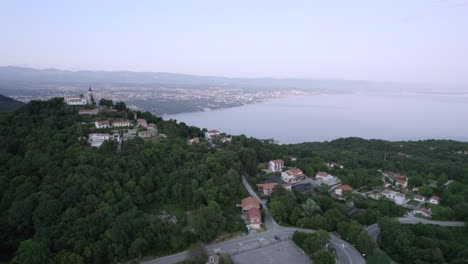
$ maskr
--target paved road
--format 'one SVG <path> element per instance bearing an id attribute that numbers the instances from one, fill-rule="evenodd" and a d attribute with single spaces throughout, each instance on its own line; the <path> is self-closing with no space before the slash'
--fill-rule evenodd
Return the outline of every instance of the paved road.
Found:
<path id="1" fill-rule="evenodd" d="M 418 224 L 416 223 L 430 224 L 444 226 L 453 226 L 451 227 L 458 226 L 464 226 L 466 222 L 458 221 L 438 221 L 415 217 L 412 213 L 408 213 L 403 217 L 398 218 L 398 221 L 402 224 Z M 370 237 L 375 241 L 377 241 L 380 231 L 378 224 L 374 224 L 367 227 L 366 230 Z"/>
<path id="2" fill-rule="evenodd" d="M 405 217 L 398 218 L 398 221 L 403 224 L 418 224 L 416 223 L 430 224 L 444 226 L 464 226 L 466 222 L 458 221 L 438 221 L 415 217 L 412 213 L 409 213 L 405 215 Z"/>
<path id="3" fill-rule="evenodd" d="M 314 230 L 289 227 L 283 227 L 278 224 L 270 214 L 265 202 L 266 201 L 261 200 L 244 177 L 242 177 L 242 183 L 248 191 L 250 195 L 260 201 L 265 211 L 265 219 L 264 221 L 268 231 L 264 232 L 253 232 L 246 236 L 240 237 L 223 242 L 205 246 L 209 254 L 224 253 L 234 255 L 263 247 L 284 241 L 291 238 L 295 231 L 314 232 Z M 365 261 L 360 252 L 347 242 L 332 234 L 331 233 L 330 241 L 330 245 L 334 248 L 340 264 L 364 264 Z M 186 251 L 180 253 L 151 260 L 143 263 L 148 264 L 166 264 L 180 262 L 188 257 L 188 252 Z"/>

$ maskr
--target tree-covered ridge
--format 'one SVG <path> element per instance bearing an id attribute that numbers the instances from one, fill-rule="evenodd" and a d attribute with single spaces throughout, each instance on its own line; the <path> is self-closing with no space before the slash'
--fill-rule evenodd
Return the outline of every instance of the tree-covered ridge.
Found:
<path id="1" fill-rule="evenodd" d="M 147 113 L 138 114 L 157 123 L 159 129 L 169 137 L 164 140 L 149 144 L 139 137 L 123 143 L 121 150 L 117 151 L 112 141 L 106 142 L 99 149 L 90 147 L 82 137 L 89 133 L 91 117 L 78 116 L 75 108 L 66 106 L 61 99 L 56 98 L 46 102 L 34 101 L 11 114 L 5 114 L 0 117 L 0 234 L 2 259 L 8 259 L 19 249 L 13 261 L 17 263 L 43 263 L 47 262 L 66 263 L 100 263 L 117 262 L 146 255 L 165 254 L 184 249 L 196 239 L 211 240 L 224 231 L 232 232 L 240 229 L 238 213 L 234 205 L 242 198 L 239 177 L 242 165 L 236 152 L 222 149 L 217 150 L 208 148 L 206 144 L 187 146 L 186 139 L 190 133 L 201 131 L 172 121 L 164 121 Z M 188 214 L 183 213 L 175 224 L 164 218 L 160 209 L 167 205 L 174 205 Z"/>
<path id="2" fill-rule="evenodd" d="M 468 229 L 465 227 L 443 227 L 435 225 L 426 225 L 422 224 L 412 225 L 402 225 L 390 219 L 384 218 L 379 222 L 382 230 L 381 242 L 381 246 L 396 262 L 404 264 L 421 263 L 452 263 L 456 264 L 466 263 L 468 256 Z"/>
<path id="3" fill-rule="evenodd" d="M 17 101 L 13 99 L 0 94 L 0 112 L 4 112 L 13 111 L 19 108 L 24 105 L 24 103 Z"/>

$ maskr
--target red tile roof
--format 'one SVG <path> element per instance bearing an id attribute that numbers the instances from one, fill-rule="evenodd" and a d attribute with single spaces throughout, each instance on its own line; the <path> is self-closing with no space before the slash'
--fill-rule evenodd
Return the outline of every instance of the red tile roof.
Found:
<path id="1" fill-rule="evenodd" d="M 276 164 L 284 164 L 284 161 L 280 159 L 275 159 L 277 160 L 273 160 L 269 161 L 272 162 Z"/>
<path id="2" fill-rule="evenodd" d="M 415 195 L 414 198 L 419 200 L 423 200 L 424 198 L 424 196 L 420 195 Z"/>
<path id="3" fill-rule="evenodd" d="M 242 198 L 241 205 L 243 210 L 248 210 L 252 208 L 260 208 L 260 204 L 259 203 L 255 198 L 251 197 L 247 197 L 243 199 Z"/>
<path id="4" fill-rule="evenodd" d="M 436 200 L 438 202 L 439 202 L 441 198 L 437 196 L 433 196 L 429 199 Z"/>
<path id="5" fill-rule="evenodd" d="M 260 224 L 261 222 L 261 213 L 259 209 L 254 207 L 254 208 L 249 209 L 247 215 L 248 213 L 248 217 L 251 224 Z"/>
<path id="6" fill-rule="evenodd" d="M 270 190 L 274 188 L 277 184 L 278 183 L 266 183 L 264 184 L 257 184 L 257 187 L 262 188 L 264 190 Z"/>
<path id="7" fill-rule="evenodd" d="M 353 189 L 351 186 L 347 185 L 343 185 L 341 186 L 340 186 L 336 189 L 341 189 L 343 191 L 352 191 Z"/>
<path id="8" fill-rule="evenodd" d="M 315 175 L 320 177 L 324 177 L 328 176 L 328 173 L 324 172 L 319 172 Z"/>
<path id="9" fill-rule="evenodd" d="M 426 208 L 420 207 L 418 208 L 417 208 L 413 211 L 421 212 L 427 215 L 431 215 L 432 213 L 431 211 Z"/>

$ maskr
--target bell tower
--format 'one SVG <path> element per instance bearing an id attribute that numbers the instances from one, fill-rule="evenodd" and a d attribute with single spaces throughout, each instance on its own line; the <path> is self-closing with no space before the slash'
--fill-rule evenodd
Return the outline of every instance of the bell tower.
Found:
<path id="1" fill-rule="evenodd" d="M 94 99 L 93 97 L 91 85 L 90 84 L 88 91 L 88 99 L 87 97 L 88 101 L 88 104 L 94 104 Z"/>

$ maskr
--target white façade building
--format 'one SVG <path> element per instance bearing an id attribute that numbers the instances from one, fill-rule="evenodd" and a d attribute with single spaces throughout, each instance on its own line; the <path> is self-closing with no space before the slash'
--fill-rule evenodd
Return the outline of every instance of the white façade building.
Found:
<path id="1" fill-rule="evenodd" d="M 276 159 L 278 160 L 273 160 L 269 161 L 269 169 L 273 172 L 282 171 L 284 166 L 284 161 L 280 159 Z"/>
<path id="2" fill-rule="evenodd" d="M 387 189 L 385 189 L 382 193 L 385 197 L 393 201 L 397 204 L 399 205 L 403 205 L 407 203 L 406 197 L 404 194 Z"/>
<path id="3" fill-rule="evenodd" d="M 95 121 L 95 127 L 99 129 L 108 128 L 112 127 L 111 126 L 109 122 L 107 121 Z"/>
<path id="4" fill-rule="evenodd" d="M 131 124 L 129 120 L 116 120 L 112 122 L 112 127 L 127 127 L 131 126 Z"/>
<path id="5" fill-rule="evenodd" d="M 88 104 L 88 100 L 82 96 L 80 97 L 66 97 L 65 100 L 66 104 L 69 105 L 86 105 Z"/>
<path id="6" fill-rule="evenodd" d="M 107 140 L 111 140 L 120 141 L 120 135 L 117 133 L 112 134 L 104 133 L 91 133 L 93 134 L 89 134 L 88 141 L 91 145 L 93 147 L 100 147 L 103 143 L 103 142 Z"/>

